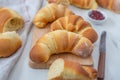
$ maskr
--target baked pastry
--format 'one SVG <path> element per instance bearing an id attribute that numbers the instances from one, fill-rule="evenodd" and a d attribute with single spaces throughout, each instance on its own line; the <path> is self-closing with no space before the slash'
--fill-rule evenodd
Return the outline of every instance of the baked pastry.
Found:
<path id="1" fill-rule="evenodd" d="M 95 79 L 97 76 L 97 72 L 94 68 L 85 66 L 82 66 L 78 63 L 62 59 L 63 58 L 58 58 L 60 59 L 55 60 L 50 67 L 48 71 L 48 80 L 95 80 Z"/>
<path id="2" fill-rule="evenodd" d="M 104 8 L 106 8 L 113 11 L 117 13 L 120 13 L 120 0 L 96 0 L 98 4 L 99 5 Z"/>
<path id="3" fill-rule="evenodd" d="M 54 3 L 61 4 L 67 6 L 71 5 L 70 4 L 70 1 L 68 0 L 47 0 L 49 4 L 50 3 Z"/>
<path id="4" fill-rule="evenodd" d="M 22 43 L 22 42 L 18 34 L 14 31 L 10 32 L 8 32 L 0 33 L 0 57 L 7 57 L 13 54 L 21 47 Z"/>
<path id="5" fill-rule="evenodd" d="M 51 55 L 56 54 L 58 54 L 64 52 L 70 52 L 78 56 L 85 57 L 86 57 L 90 56 L 93 50 L 93 45 L 90 40 L 85 37 L 79 35 L 75 33 L 66 31 L 67 30 L 57 30 L 55 31 L 49 32 L 49 33 L 44 35 L 40 38 L 38 40 L 34 46 L 32 48 L 30 52 L 30 59 L 35 62 L 37 63 L 46 62 L 47 62 Z"/>
<path id="6" fill-rule="evenodd" d="M 22 26 L 23 28 L 24 22 L 24 21 L 22 17 L 15 11 L 8 8 L 0 8 L 0 34 L 2 32 L 11 31 L 15 31 L 21 28 Z"/>
<path id="7" fill-rule="evenodd" d="M 54 3 L 50 4 L 49 4 L 38 11 L 34 18 L 33 22 L 35 26 L 40 28 L 45 27 L 45 25 L 49 22 L 51 22 L 55 20 L 60 17 L 68 15 L 75 14 L 66 7 L 60 4 L 61 5 L 58 5 Z"/>
<path id="8" fill-rule="evenodd" d="M 64 3 L 69 4 L 70 3 L 80 8 L 87 9 L 96 9 L 98 6 L 96 2 L 96 0 L 48 0 L 48 3 L 53 3 L 62 4 L 66 4 Z"/>
<path id="9" fill-rule="evenodd" d="M 58 30 L 65 30 L 69 31 L 74 32 L 88 38 L 93 44 L 98 38 L 98 36 L 96 32 L 92 27 L 90 24 L 91 23 L 86 22 L 81 16 L 75 15 L 70 15 L 68 16 L 62 17 L 53 22 L 50 27 L 51 27 L 51 31 Z"/>

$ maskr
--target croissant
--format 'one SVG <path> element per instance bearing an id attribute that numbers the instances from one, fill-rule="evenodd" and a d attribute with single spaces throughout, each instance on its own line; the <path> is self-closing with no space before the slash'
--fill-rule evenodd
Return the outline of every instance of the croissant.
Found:
<path id="1" fill-rule="evenodd" d="M 13 54 L 21 47 L 22 43 L 22 42 L 18 34 L 14 31 L 10 32 L 8 32 L 0 33 L 0 57 L 7 57 Z"/>
<path id="2" fill-rule="evenodd" d="M 51 31 L 58 30 L 65 30 L 74 32 L 79 34 L 85 37 L 86 37 L 93 43 L 97 40 L 98 36 L 96 32 L 89 23 L 84 20 L 81 16 L 75 15 L 70 15 L 68 16 L 62 17 L 53 22 L 50 27 L 51 27 Z"/>
<path id="3" fill-rule="evenodd" d="M 24 22 L 24 21 L 22 17 L 15 11 L 12 10 L 8 8 L 0 8 L 0 34 L 2 32 L 11 31 L 15 31 L 21 28 L 22 26 L 23 28 Z"/>
<path id="4" fill-rule="evenodd" d="M 99 5 L 104 8 L 106 8 L 113 11 L 117 13 L 120 13 L 120 0 L 96 0 L 98 4 Z"/>
<path id="5" fill-rule="evenodd" d="M 68 0 L 47 0 L 49 4 L 50 3 L 54 3 L 61 4 L 67 6 L 71 5 L 70 4 L 70 1 Z"/>
<path id="6" fill-rule="evenodd" d="M 98 6 L 96 2 L 96 0 L 48 0 L 48 3 L 55 3 L 60 4 L 58 3 L 62 4 L 66 4 L 69 5 L 69 3 L 74 5 L 80 8 L 89 9 L 96 9 Z"/>
<path id="7" fill-rule="evenodd" d="M 60 4 L 61 5 L 58 5 L 54 3 L 50 4 L 49 4 L 38 11 L 38 12 L 35 16 L 33 22 L 35 26 L 36 26 L 41 28 L 46 26 L 45 25 L 49 22 L 51 22 L 55 20 L 60 17 L 68 15 L 75 14 L 73 12 L 68 9 L 64 6 Z"/>
<path id="8" fill-rule="evenodd" d="M 35 62 L 38 63 L 43 62 L 47 62 L 51 55 L 56 54 L 58 54 L 64 52 L 70 52 L 74 54 L 82 57 L 86 57 L 90 56 L 93 50 L 93 45 L 90 40 L 84 37 L 72 32 L 69 32 L 65 30 L 55 30 L 57 31 L 53 31 L 48 33 L 44 35 L 41 38 L 40 37 L 36 43 L 32 48 L 30 52 L 30 59 Z"/>
<path id="9" fill-rule="evenodd" d="M 48 71 L 48 80 L 95 80 L 95 79 L 97 76 L 97 72 L 94 68 L 85 66 L 82 66 L 78 63 L 62 59 L 63 58 L 58 58 L 60 59 L 57 59 L 53 62 Z"/>

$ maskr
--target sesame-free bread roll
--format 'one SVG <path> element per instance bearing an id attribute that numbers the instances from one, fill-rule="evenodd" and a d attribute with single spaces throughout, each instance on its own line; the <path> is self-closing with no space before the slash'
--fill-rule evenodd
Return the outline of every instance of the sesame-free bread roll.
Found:
<path id="1" fill-rule="evenodd" d="M 45 25 L 49 22 L 55 21 L 57 19 L 64 16 L 73 14 L 75 14 L 66 7 L 60 4 L 59 5 L 54 3 L 50 3 L 52 4 L 49 4 L 44 7 L 38 11 L 34 18 L 33 22 L 35 26 L 41 28 L 45 27 Z"/>
<path id="2" fill-rule="evenodd" d="M 63 4 L 69 4 L 69 3 L 76 6 L 80 8 L 87 9 L 94 9 L 98 8 L 98 6 L 96 0 L 48 0 L 48 3 L 52 3 Z"/>
<path id="3" fill-rule="evenodd" d="M 8 8 L 0 8 L 0 34 L 2 32 L 11 31 L 15 31 L 21 28 L 22 26 L 23 28 L 24 21 L 22 17 L 15 11 Z"/>
<path id="4" fill-rule="evenodd" d="M 61 4 L 67 6 L 71 5 L 70 4 L 70 1 L 68 0 L 46 0 L 49 2 L 47 3 L 52 3 Z"/>
<path id="5" fill-rule="evenodd" d="M 110 10 L 120 14 L 120 0 L 96 0 L 99 6 L 100 5 L 102 7 Z"/>
<path id="6" fill-rule="evenodd" d="M 30 52 L 30 58 L 32 61 L 37 63 L 46 62 L 48 61 L 51 55 L 55 54 L 59 54 L 65 52 L 71 52 L 73 54 L 84 58 L 90 56 L 93 50 L 93 45 L 91 41 L 85 37 L 79 35 L 75 33 L 64 30 L 55 30 L 57 31 L 53 31 L 46 34 L 39 38 L 38 40 L 32 48 Z"/>
<path id="7" fill-rule="evenodd" d="M 13 54 L 21 47 L 22 43 L 22 42 L 18 34 L 14 31 L 10 32 L 8 32 L 0 33 L 0 57 L 7 57 Z"/>
<path id="8" fill-rule="evenodd" d="M 81 16 L 75 15 L 68 15 L 70 16 L 65 16 L 58 19 L 52 23 L 50 27 L 51 27 L 51 31 L 58 30 L 65 30 L 69 31 L 74 32 L 88 38 L 93 44 L 98 38 L 97 32 L 95 31 L 90 23 L 84 20 Z"/>
<path id="9" fill-rule="evenodd" d="M 95 80 L 95 79 L 97 76 L 97 72 L 94 68 L 85 66 L 82 66 L 78 63 L 67 60 L 65 60 L 61 58 L 57 59 L 53 62 L 48 71 L 48 80 Z"/>

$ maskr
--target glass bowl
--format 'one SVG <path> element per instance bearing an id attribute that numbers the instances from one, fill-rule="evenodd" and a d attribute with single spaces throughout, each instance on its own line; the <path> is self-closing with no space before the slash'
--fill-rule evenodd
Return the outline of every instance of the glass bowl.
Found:
<path id="1" fill-rule="evenodd" d="M 96 24 L 100 24 L 104 23 L 107 19 L 107 14 L 106 16 L 105 12 L 98 10 L 92 10 L 88 11 L 88 19 L 94 23 Z"/>

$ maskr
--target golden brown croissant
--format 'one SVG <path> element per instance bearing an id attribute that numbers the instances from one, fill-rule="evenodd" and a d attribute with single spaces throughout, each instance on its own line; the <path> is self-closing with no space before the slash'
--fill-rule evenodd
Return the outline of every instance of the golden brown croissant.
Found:
<path id="1" fill-rule="evenodd" d="M 57 30 L 56 31 L 48 32 L 50 33 L 43 35 L 41 38 L 40 37 L 36 43 L 32 48 L 30 52 L 30 59 L 35 62 L 38 63 L 43 62 L 47 62 L 51 55 L 56 54 L 58 54 L 64 52 L 70 52 L 74 54 L 82 57 L 86 57 L 90 56 L 93 50 L 93 45 L 90 40 L 85 37 L 79 35 L 75 33 L 66 31 L 67 30 Z"/>
<path id="2" fill-rule="evenodd" d="M 38 11 L 38 12 L 35 16 L 33 21 L 34 25 L 41 28 L 41 27 L 45 27 L 45 25 L 49 22 L 51 22 L 55 20 L 60 17 L 73 14 L 73 12 L 68 9 L 64 6 L 60 4 L 61 5 L 58 5 L 54 3 L 50 4 L 49 4 Z"/>
<path id="3" fill-rule="evenodd" d="M 50 3 L 53 3 L 62 4 L 66 6 L 69 6 L 70 5 L 70 1 L 68 0 L 47 0 L 49 4 Z"/>
<path id="4" fill-rule="evenodd" d="M 13 31 L 20 29 L 22 27 L 23 27 L 24 22 L 22 17 L 16 12 L 8 8 L 0 8 L 0 32 Z"/>
<path id="5" fill-rule="evenodd" d="M 74 32 L 86 37 L 90 40 L 91 40 L 92 44 L 93 43 L 97 40 L 98 36 L 96 32 L 88 22 L 84 21 L 82 17 L 77 15 L 71 15 L 63 17 L 62 17 L 58 19 L 51 24 L 51 31 L 58 30 L 65 30 Z"/>
<path id="6" fill-rule="evenodd" d="M 0 33 L 0 57 L 7 57 L 13 54 L 14 53 L 21 47 L 22 43 L 22 42 L 18 34 L 14 31 L 12 32 L 8 32 Z"/>
<path id="7" fill-rule="evenodd" d="M 63 58 L 58 58 L 60 59 L 55 60 L 50 67 L 48 71 L 48 80 L 95 80 L 95 79 L 97 76 L 97 72 L 94 68 L 85 66 L 82 66 L 78 63 L 62 59 Z"/>
<path id="8" fill-rule="evenodd" d="M 48 0 L 48 3 L 55 3 L 60 4 L 58 3 L 65 4 L 69 4 L 70 3 L 78 7 L 86 9 L 96 9 L 98 6 L 96 2 L 96 0 Z"/>
<path id="9" fill-rule="evenodd" d="M 98 4 L 99 5 L 104 8 L 106 8 L 113 11 L 117 13 L 120 13 L 120 0 L 96 0 Z"/>

